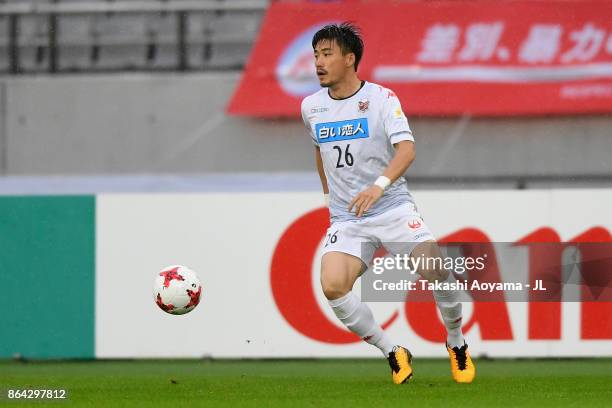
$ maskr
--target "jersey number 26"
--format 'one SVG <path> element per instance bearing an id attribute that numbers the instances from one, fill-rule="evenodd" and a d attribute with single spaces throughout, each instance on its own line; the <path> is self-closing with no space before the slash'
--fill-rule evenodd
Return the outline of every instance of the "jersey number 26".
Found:
<path id="1" fill-rule="evenodd" d="M 333 146 L 333 149 L 337 151 L 338 152 L 338 156 L 336 166 L 336 168 L 341 168 L 345 167 L 345 165 L 349 167 L 353 166 L 354 162 L 354 158 L 353 156 L 349 151 L 350 144 L 347 144 L 344 152 L 342 151 L 342 147 L 338 146 Z M 342 163 L 344 161 L 345 164 Z"/>

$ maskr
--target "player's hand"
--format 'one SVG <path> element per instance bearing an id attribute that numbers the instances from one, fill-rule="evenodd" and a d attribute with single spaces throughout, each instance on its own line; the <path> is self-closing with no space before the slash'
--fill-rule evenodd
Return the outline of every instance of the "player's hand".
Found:
<path id="1" fill-rule="evenodd" d="M 350 213 L 354 206 L 357 217 L 360 217 L 372 207 L 380 198 L 384 194 L 384 190 L 380 187 L 376 185 L 374 185 L 361 192 L 356 196 L 352 200 L 348 208 Z"/>

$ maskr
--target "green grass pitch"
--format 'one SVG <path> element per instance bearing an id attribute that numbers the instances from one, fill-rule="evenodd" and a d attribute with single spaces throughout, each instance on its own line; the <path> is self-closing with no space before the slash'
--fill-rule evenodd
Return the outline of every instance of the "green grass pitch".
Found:
<path id="1" fill-rule="evenodd" d="M 227 406 L 236 407 L 326 407 L 330 406 L 363 407 L 490 407 L 504 406 L 565 407 L 610 406 L 612 399 L 612 359 L 542 360 L 475 360 L 478 376 L 473 384 L 456 384 L 451 380 L 448 360 L 415 359 L 415 378 L 408 384 L 397 386 L 392 384 L 387 363 L 382 360 L 359 360 L 199 361 L 193 360 L 65 362 L 0 362 L 0 406 L 38 406 L 51 404 L 55 406 L 117 407 L 128 406 L 157 407 Z M 62 401 L 7 400 L 7 389 L 67 388 L 68 400 Z"/>

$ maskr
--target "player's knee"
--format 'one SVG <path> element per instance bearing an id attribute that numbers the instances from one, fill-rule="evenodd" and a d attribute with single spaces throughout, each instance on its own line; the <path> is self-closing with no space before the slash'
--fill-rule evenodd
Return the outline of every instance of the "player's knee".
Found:
<path id="1" fill-rule="evenodd" d="M 422 268 L 418 271 L 419 275 L 430 282 L 434 283 L 435 282 L 443 282 L 447 280 L 449 272 L 443 268 Z"/>
<path id="2" fill-rule="evenodd" d="M 415 258 L 421 258 L 425 261 L 421 265 L 418 271 L 419 275 L 430 282 L 445 282 L 449 273 L 444 266 L 444 260 L 437 242 L 433 240 L 430 240 L 419 243 L 411 254 Z"/>
<path id="3" fill-rule="evenodd" d="M 347 294 L 351 290 L 351 286 L 349 282 L 342 274 L 336 273 L 331 273 L 324 269 L 321 273 L 321 289 L 323 289 L 323 293 L 328 300 L 338 299 Z"/>
<path id="4" fill-rule="evenodd" d="M 442 282 L 446 281 L 449 273 L 446 269 L 442 268 L 440 269 L 435 269 L 432 274 L 433 278 L 435 281 Z"/>
<path id="5" fill-rule="evenodd" d="M 349 293 L 363 266 L 360 259 L 349 255 L 337 253 L 328 253 L 323 257 L 321 267 L 321 284 L 323 292 L 328 300 L 332 300 L 340 298 Z"/>
<path id="6" fill-rule="evenodd" d="M 325 295 L 328 300 L 333 300 L 341 298 L 346 295 L 349 291 L 347 291 L 340 289 L 325 289 L 323 290 Z"/>
<path id="7" fill-rule="evenodd" d="M 347 284 L 341 280 L 328 277 L 326 278 L 322 273 L 321 280 L 321 285 L 323 292 L 325 296 L 328 300 L 332 300 L 340 298 L 344 296 L 349 292 L 351 288 Z"/>

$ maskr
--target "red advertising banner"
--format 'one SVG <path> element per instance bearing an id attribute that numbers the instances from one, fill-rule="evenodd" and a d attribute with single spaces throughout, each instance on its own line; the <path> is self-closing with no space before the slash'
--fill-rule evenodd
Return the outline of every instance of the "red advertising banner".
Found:
<path id="1" fill-rule="evenodd" d="M 401 100 L 406 113 L 414 115 L 458 115 L 467 114 L 484 116 L 595 113 L 612 112 L 612 1 L 558 1 L 524 1 L 420 2 L 398 3 L 391 2 L 341 3 L 271 3 L 242 79 L 227 109 L 230 114 L 260 117 L 298 117 L 302 98 L 320 89 L 315 72 L 311 38 L 320 27 L 330 22 L 353 21 L 362 29 L 365 45 L 364 57 L 359 67 L 359 77 L 393 89 Z"/>

